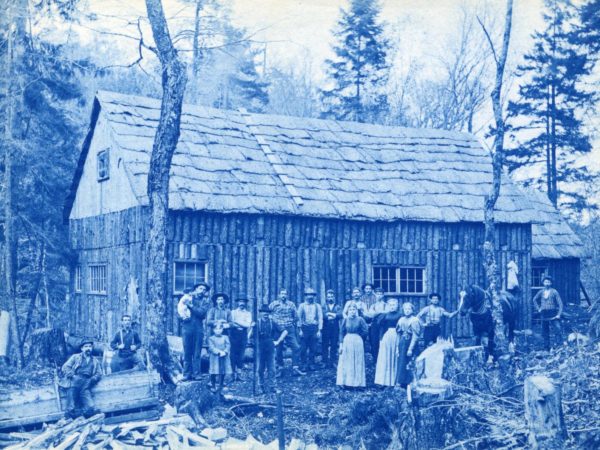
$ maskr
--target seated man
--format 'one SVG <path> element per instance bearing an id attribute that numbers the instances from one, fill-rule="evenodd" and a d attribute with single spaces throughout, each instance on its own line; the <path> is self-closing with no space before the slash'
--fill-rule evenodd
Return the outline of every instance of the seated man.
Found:
<path id="1" fill-rule="evenodd" d="M 144 365 L 143 361 L 138 354 L 137 351 L 141 345 L 141 341 L 138 333 L 132 329 L 132 319 L 130 315 L 124 314 L 121 321 L 122 327 L 116 334 L 110 344 L 111 349 L 115 350 L 111 363 L 111 372 L 113 373 L 134 368 L 143 369 Z"/>
<path id="2" fill-rule="evenodd" d="M 62 372 L 64 376 L 64 380 L 62 386 L 68 388 L 67 399 L 67 410 L 65 416 L 68 418 L 74 418 L 83 415 L 87 417 L 91 416 L 97 413 L 91 392 L 91 388 L 97 384 L 101 377 L 101 367 L 99 362 L 92 356 L 93 342 L 91 339 L 83 339 L 80 344 L 81 352 L 73 355 L 68 359 L 62 367 Z"/>

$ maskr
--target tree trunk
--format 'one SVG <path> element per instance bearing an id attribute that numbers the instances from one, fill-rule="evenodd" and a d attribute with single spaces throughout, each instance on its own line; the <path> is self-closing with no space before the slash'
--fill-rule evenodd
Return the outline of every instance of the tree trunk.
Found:
<path id="1" fill-rule="evenodd" d="M 492 300 L 492 309 L 495 327 L 497 350 L 503 353 L 507 352 L 507 342 L 505 336 L 502 309 L 499 295 L 501 287 L 500 271 L 496 262 L 495 247 L 495 225 L 494 212 L 496 203 L 500 194 L 501 182 L 504 160 L 504 145 L 505 124 L 502 109 L 501 96 L 503 81 L 503 76 L 509 45 L 512 21 L 513 0 L 507 0 L 507 7 L 502 47 L 500 57 L 496 59 L 496 76 L 495 85 L 491 95 L 495 122 L 494 152 L 493 157 L 493 175 L 492 192 L 486 197 L 484 214 L 485 228 L 485 241 L 483 246 L 484 256 L 484 265 L 488 282 L 488 287 Z M 485 28 L 484 29 L 495 57 L 496 55 L 492 42 Z"/>
<path id="2" fill-rule="evenodd" d="M 169 181 L 171 162 L 180 134 L 180 123 L 183 99 L 186 82 L 185 66 L 179 61 L 177 52 L 172 43 L 162 5 L 161 0 L 146 0 L 146 5 L 152 31 L 162 69 L 162 82 L 163 94 L 159 121 L 154 140 L 148 177 L 148 191 L 150 214 L 146 255 L 148 263 L 146 305 L 146 322 L 151 361 L 162 374 L 170 373 L 171 360 L 166 335 L 166 304 L 168 297 L 166 278 L 168 267 L 166 253 L 169 206 Z"/>
<path id="3" fill-rule="evenodd" d="M 533 449 L 556 450 L 564 448 L 564 443 L 566 436 L 566 431 L 561 402 L 561 390 L 560 385 L 555 384 L 548 378 L 544 376 L 532 376 L 525 379 L 524 390 L 525 411 L 529 429 L 529 443 Z"/>
<path id="4" fill-rule="evenodd" d="M 55 328 L 44 328 L 33 331 L 31 335 L 31 344 L 28 359 L 28 364 L 36 363 L 38 365 L 43 366 L 49 363 L 61 367 L 67 358 L 67 347 L 63 330 Z"/>
<path id="5" fill-rule="evenodd" d="M 22 367 L 24 362 L 23 347 L 20 335 L 16 293 L 16 254 L 17 244 L 14 231 L 13 190 L 13 153 L 15 146 L 13 130 L 16 113 L 16 102 L 20 95 L 17 83 L 17 76 L 15 68 L 18 50 L 15 40 L 16 34 L 23 29 L 19 25 L 20 15 L 24 13 L 24 9 L 20 8 L 20 2 L 14 3 L 10 2 L 7 13 L 9 28 L 7 35 L 6 66 L 6 87 L 5 98 L 7 103 L 5 112 L 4 161 L 4 214 L 5 218 L 4 231 L 4 262 L 6 298 L 7 307 L 11 312 L 10 332 L 16 352 L 18 366 Z"/>
<path id="6" fill-rule="evenodd" d="M 551 109 L 552 113 L 551 118 L 551 184 L 552 193 L 550 199 L 555 208 L 557 207 L 558 199 L 556 155 L 556 87 L 553 79 L 553 82 L 551 88 Z"/>

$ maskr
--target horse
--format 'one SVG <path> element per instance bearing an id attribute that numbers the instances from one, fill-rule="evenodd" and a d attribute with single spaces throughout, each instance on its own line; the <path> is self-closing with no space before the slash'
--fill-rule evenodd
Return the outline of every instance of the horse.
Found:
<path id="1" fill-rule="evenodd" d="M 489 304 L 486 300 L 486 293 L 483 289 L 476 285 L 471 285 L 460 292 L 460 301 L 458 310 L 464 317 L 469 311 L 477 346 L 481 345 L 484 336 L 487 336 L 487 345 L 486 358 L 492 355 L 495 360 L 497 357 L 494 352 L 495 342 L 495 329 L 493 317 Z M 516 321 L 517 309 L 516 299 L 510 292 L 504 291 L 500 291 L 500 303 L 502 307 L 502 312 L 503 320 L 509 343 L 509 348 L 512 353 L 514 347 L 514 333 Z"/>

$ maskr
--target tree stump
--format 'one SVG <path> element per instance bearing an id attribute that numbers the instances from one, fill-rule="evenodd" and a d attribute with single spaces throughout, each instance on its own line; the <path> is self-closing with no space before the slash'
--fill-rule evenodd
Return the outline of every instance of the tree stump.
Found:
<path id="1" fill-rule="evenodd" d="M 205 382 L 195 381 L 190 382 L 182 382 L 178 384 L 175 393 L 175 407 L 179 413 L 186 413 L 191 416 L 197 426 L 206 426 L 203 414 L 215 405 L 218 400 L 218 396 L 212 393 Z"/>
<path id="2" fill-rule="evenodd" d="M 34 331 L 31 335 L 31 344 L 29 352 L 29 364 L 35 363 L 39 365 L 46 365 L 49 363 L 60 367 L 67 360 L 67 348 L 63 330 L 56 328 L 42 328 Z"/>
<path id="3" fill-rule="evenodd" d="M 564 442 L 566 438 L 566 431 L 561 402 L 561 389 L 560 384 L 557 384 L 547 377 L 538 375 L 529 377 L 525 380 L 524 389 L 525 412 L 529 428 L 529 443 L 533 449 L 556 450 L 564 448 Z"/>

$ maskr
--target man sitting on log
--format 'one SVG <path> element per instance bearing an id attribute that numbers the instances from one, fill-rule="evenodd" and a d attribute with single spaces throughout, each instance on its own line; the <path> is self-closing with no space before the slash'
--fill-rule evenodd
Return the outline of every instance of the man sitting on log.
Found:
<path id="1" fill-rule="evenodd" d="M 111 361 L 111 372 L 114 373 L 125 370 L 129 370 L 134 368 L 143 369 L 144 365 L 143 361 L 136 350 L 141 346 L 141 340 L 138 333 L 132 327 L 132 319 L 130 315 L 124 314 L 121 320 L 122 328 L 117 332 L 110 345 L 115 352 Z"/>
<path id="2" fill-rule="evenodd" d="M 94 401 L 91 392 L 91 388 L 97 384 L 101 377 L 101 367 L 99 362 L 92 356 L 93 342 L 91 339 L 82 339 L 80 346 L 81 352 L 73 355 L 68 359 L 62 367 L 62 371 L 64 379 L 61 385 L 68 389 L 67 394 L 67 410 L 65 416 L 68 418 L 74 418 L 83 415 L 89 417 L 99 412 L 95 407 Z"/>

